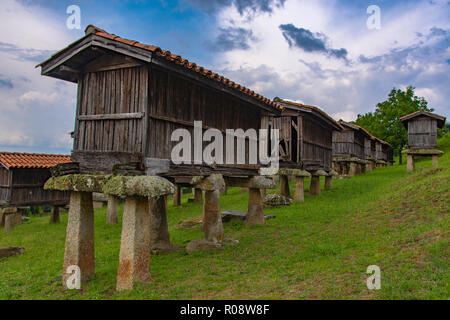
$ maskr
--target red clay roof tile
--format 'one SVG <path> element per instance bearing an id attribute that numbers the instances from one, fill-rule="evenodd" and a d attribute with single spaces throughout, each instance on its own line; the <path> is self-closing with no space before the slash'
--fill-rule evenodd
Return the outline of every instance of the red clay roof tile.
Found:
<path id="1" fill-rule="evenodd" d="M 93 25 L 89 25 L 86 29 L 86 33 L 93 33 L 98 36 L 123 43 L 134 46 L 157 53 L 159 55 L 171 61 L 176 61 L 187 68 L 194 70 L 202 75 L 216 80 L 255 98 L 260 101 L 265 103 L 279 110 L 284 110 L 283 106 L 260 95 L 254 95 L 251 90 L 222 77 L 215 73 L 202 67 L 198 66 L 194 63 L 190 62 L 178 55 L 173 55 L 170 51 L 162 50 L 161 48 L 154 46 L 142 44 L 136 41 L 125 39 L 109 33 Z"/>
<path id="2" fill-rule="evenodd" d="M 8 168 L 49 168 L 61 163 L 71 163 L 70 155 L 39 154 L 35 153 L 28 153 L 6 152 L 0 152 L 0 164 L 2 164 Z"/>

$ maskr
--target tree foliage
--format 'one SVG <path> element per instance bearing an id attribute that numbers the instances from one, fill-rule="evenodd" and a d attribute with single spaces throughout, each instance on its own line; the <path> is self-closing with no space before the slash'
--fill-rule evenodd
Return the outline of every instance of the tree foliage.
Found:
<path id="1" fill-rule="evenodd" d="M 415 88 L 410 86 L 404 91 L 400 89 L 393 88 L 389 94 L 387 100 L 377 104 L 377 106 L 374 112 L 370 112 L 362 115 L 358 115 L 356 122 L 359 126 L 363 127 L 373 135 L 391 144 L 396 153 L 399 153 L 407 143 L 407 131 L 401 123 L 400 118 L 404 116 L 423 109 L 432 113 L 433 109 L 429 109 L 427 101 L 422 97 L 417 97 L 414 93 Z"/>

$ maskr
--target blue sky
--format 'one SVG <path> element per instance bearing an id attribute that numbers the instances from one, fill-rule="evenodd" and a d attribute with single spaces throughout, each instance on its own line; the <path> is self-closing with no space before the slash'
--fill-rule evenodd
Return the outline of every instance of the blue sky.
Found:
<path id="1" fill-rule="evenodd" d="M 10 0 L 2 0 L 0 11 L 0 60 L 0 150 L 55 153 L 70 153 L 72 141 L 68 133 L 74 128 L 76 85 L 41 76 L 35 65 L 82 36 L 87 25 L 92 24 L 123 37 L 162 47 L 223 75 L 272 99 L 276 96 L 319 106 L 336 119 L 355 120 L 357 114 L 372 111 L 377 103 L 385 99 L 393 87 L 404 88 L 408 85 L 416 86 L 416 95 L 424 96 L 437 113 L 449 116 L 450 84 L 450 6 L 448 0 L 414 1 L 349 0 L 345 1 L 305 0 L 134 0 L 120 1 Z M 66 8 L 73 3 L 81 7 L 81 30 L 69 30 L 66 26 Z M 369 16 L 366 11 L 369 5 L 379 5 L 381 12 L 381 29 L 369 30 L 365 24 Z"/>

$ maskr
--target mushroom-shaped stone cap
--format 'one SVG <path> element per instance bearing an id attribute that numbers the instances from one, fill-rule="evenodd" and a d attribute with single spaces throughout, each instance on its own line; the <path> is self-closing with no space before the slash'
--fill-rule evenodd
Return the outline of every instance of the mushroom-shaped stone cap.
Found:
<path id="1" fill-rule="evenodd" d="M 332 169 L 333 170 L 330 170 L 328 174 L 329 176 L 333 176 L 334 177 L 339 176 L 339 175 L 336 171 Z"/>
<path id="2" fill-rule="evenodd" d="M 175 186 L 165 178 L 157 176 L 111 176 L 106 181 L 103 188 L 103 193 L 105 194 L 117 196 L 130 196 L 153 197 L 158 197 L 175 193 Z"/>
<path id="3" fill-rule="evenodd" d="M 197 188 L 199 188 L 205 191 L 221 190 L 225 188 L 225 182 L 222 175 L 220 174 L 212 174 L 206 178 L 202 176 L 192 177 L 191 184 L 193 185 Z"/>
<path id="4" fill-rule="evenodd" d="M 327 172 L 326 172 L 323 170 L 317 170 L 315 171 L 311 171 L 311 175 L 314 176 L 328 176 Z"/>
<path id="5" fill-rule="evenodd" d="M 311 175 L 308 171 L 297 169 L 282 168 L 278 170 L 278 175 L 282 175 L 300 177 L 310 177 Z"/>
<path id="6" fill-rule="evenodd" d="M 69 175 L 55 177 L 51 177 L 44 185 L 44 190 L 72 191 L 81 192 L 103 192 L 103 184 L 105 180 L 105 175 L 73 174 Z"/>

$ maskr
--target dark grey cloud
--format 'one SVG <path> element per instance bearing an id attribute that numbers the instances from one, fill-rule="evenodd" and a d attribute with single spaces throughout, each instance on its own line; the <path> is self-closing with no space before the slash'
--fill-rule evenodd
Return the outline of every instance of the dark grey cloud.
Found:
<path id="1" fill-rule="evenodd" d="M 235 49 L 245 49 L 243 50 L 250 48 L 249 43 L 258 40 L 254 36 L 251 30 L 239 27 L 230 27 L 226 28 L 221 28 L 219 33 L 217 37 L 212 41 L 207 44 L 213 51 L 218 51 L 223 52 Z"/>
<path id="2" fill-rule="evenodd" d="M 283 7 L 286 0 L 184 0 L 193 4 L 200 9 L 208 13 L 215 13 L 224 7 L 228 7 L 232 5 L 235 5 L 240 14 L 243 15 L 246 11 L 250 11 L 252 13 L 257 13 L 266 12 L 271 13 L 275 7 L 276 8 Z"/>
<path id="3" fill-rule="evenodd" d="M 0 75 L 0 88 L 12 89 L 14 86 L 12 80 L 10 79 L 5 78 Z"/>
<path id="4" fill-rule="evenodd" d="M 326 35 L 322 33 L 314 33 L 309 30 L 302 28 L 298 28 L 291 24 L 283 24 L 279 26 L 279 27 L 284 37 L 288 43 L 290 47 L 297 47 L 302 49 L 307 52 L 319 52 L 342 59 L 347 60 L 347 50 L 343 48 L 339 49 L 332 49 L 327 46 L 328 39 Z"/>
<path id="5" fill-rule="evenodd" d="M 0 42 L 0 52 L 11 53 L 14 57 L 15 60 L 24 61 L 37 62 L 41 62 L 45 60 L 52 55 L 56 51 L 48 50 L 38 50 L 30 48 L 21 48 L 13 44 Z"/>

